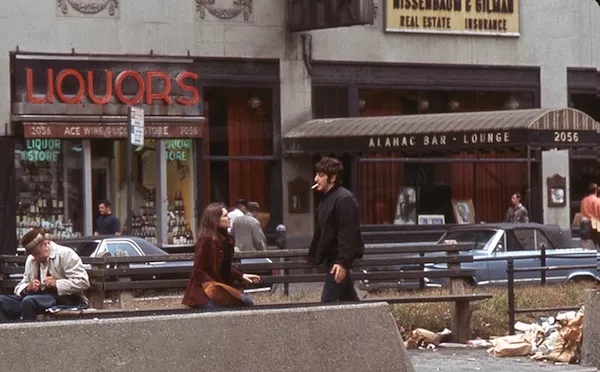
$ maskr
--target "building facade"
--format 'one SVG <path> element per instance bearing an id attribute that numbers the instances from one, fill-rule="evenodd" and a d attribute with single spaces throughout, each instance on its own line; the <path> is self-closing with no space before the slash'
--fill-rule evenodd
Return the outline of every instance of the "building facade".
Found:
<path id="1" fill-rule="evenodd" d="M 289 33 L 286 18 L 287 2 L 262 0 L 171 1 L 145 0 L 62 0 L 31 3 L 9 2 L 0 6 L 0 23 L 7 31 L 0 40 L 0 127 L 3 176 L 0 197 L 1 248 L 7 253 L 24 229 L 40 224 L 60 236 L 93 233 L 98 199 L 109 198 L 123 223 L 127 214 L 124 187 L 124 125 L 129 104 L 146 109 L 146 143 L 135 150 L 132 165 L 134 232 L 165 246 L 186 245 L 192 238 L 202 208 L 210 201 L 234 202 L 238 197 L 258 201 L 267 215 L 265 226 L 268 231 L 285 222 L 289 236 L 301 242 L 312 233 L 314 197 L 308 190 L 312 177 L 312 166 L 319 153 L 291 154 L 283 146 L 285 134 L 314 118 L 393 116 L 527 109 L 579 109 L 598 121 L 600 47 L 594 43 L 600 33 L 595 21 L 600 17 L 600 8 L 593 2 L 554 2 L 539 0 L 416 2 L 376 0 L 373 25 Z M 425 183 L 452 185 L 447 198 L 474 201 L 477 220 L 491 222 L 502 218 L 512 192 L 528 194 L 536 221 L 568 224 L 588 181 L 597 180 L 596 150 L 588 146 L 571 150 L 567 206 L 549 210 L 542 201 L 546 174 L 520 162 L 457 162 L 451 165 L 362 161 L 380 155 L 340 148 L 333 153 L 343 158 L 348 169 L 347 182 L 360 198 L 364 224 L 393 223 L 399 187 L 414 188 L 417 200 Z M 431 154 L 432 158 L 531 158 L 526 149 L 513 147 L 497 152 L 490 145 L 475 153 L 462 151 Z M 395 150 L 384 154 L 413 159 L 416 154 Z M 324 7 L 322 1 L 299 1 L 295 6 Z M 541 153 L 533 156 L 542 167 Z"/>

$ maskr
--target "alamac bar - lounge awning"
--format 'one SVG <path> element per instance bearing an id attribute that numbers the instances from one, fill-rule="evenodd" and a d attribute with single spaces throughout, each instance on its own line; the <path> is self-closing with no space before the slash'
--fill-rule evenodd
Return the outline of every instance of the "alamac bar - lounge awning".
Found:
<path id="1" fill-rule="evenodd" d="M 543 148 L 595 148 L 600 138 L 600 124 L 583 112 L 569 108 L 564 109 L 538 109 L 503 111 L 371 117 L 359 117 L 310 120 L 295 127 L 284 136 L 283 144 L 284 154 L 353 153 L 368 153 L 464 151 L 487 150 L 505 148 L 521 148 L 528 146 Z"/>

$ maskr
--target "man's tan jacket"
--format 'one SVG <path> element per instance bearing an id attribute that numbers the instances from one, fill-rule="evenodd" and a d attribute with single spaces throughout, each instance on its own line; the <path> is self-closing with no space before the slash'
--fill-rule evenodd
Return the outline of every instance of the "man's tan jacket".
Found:
<path id="1" fill-rule="evenodd" d="M 88 275 L 79 256 L 73 249 L 50 242 L 49 251 L 49 257 L 45 269 L 45 276 L 52 276 L 56 278 L 56 284 L 58 295 L 61 296 L 79 294 L 85 298 L 84 293 L 90 286 Z M 39 271 L 40 266 L 38 262 L 34 260 L 33 256 L 29 255 L 26 262 L 24 275 L 21 281 L 14 289 L 14 293 L 18 295 L 35 279 L 39 279 L 40 276 Z"/>

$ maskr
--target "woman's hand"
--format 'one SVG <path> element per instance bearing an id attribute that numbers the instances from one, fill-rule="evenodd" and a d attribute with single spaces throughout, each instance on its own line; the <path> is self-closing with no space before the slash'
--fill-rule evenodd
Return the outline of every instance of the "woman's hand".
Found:
<path id="1" fill-rule="evenodd" d="M 243 278 L 244 281 L 255 284 L 260 282 L 261 281 L 261 277 L 259 275 L 251 274 L 243 274 L 242 278 Z"/>

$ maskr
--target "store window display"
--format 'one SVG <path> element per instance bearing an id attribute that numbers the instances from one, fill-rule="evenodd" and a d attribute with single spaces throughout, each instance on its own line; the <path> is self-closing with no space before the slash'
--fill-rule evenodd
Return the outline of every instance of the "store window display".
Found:
<path id="1" fill-rule="evenodd" d="M 195 199 L 193 190 L 194 168 L 192 167 L 194 155 L 193 148 L 193 140 L 189 139 L 169 139 L 164 141 L 166 153 L 167 185 L 167 245 L 187 245 L 194 244 L 194 233 L 193 228 Z"/>
<path id="2" fill-rule="evenodd" d="M 25 139 L 16 144 L 15 155 L 15 167 L 17 183 L 17 244 L 25 233 L 32 228 L 41 227 L 46 231 L 49 239 L 63 239 L 80 236 L 83 229 L 83 208 L 82 183 L 83 179 L 82 166 L 83 161 L 81 141 L 76 140 L 46 139 Z"/>

